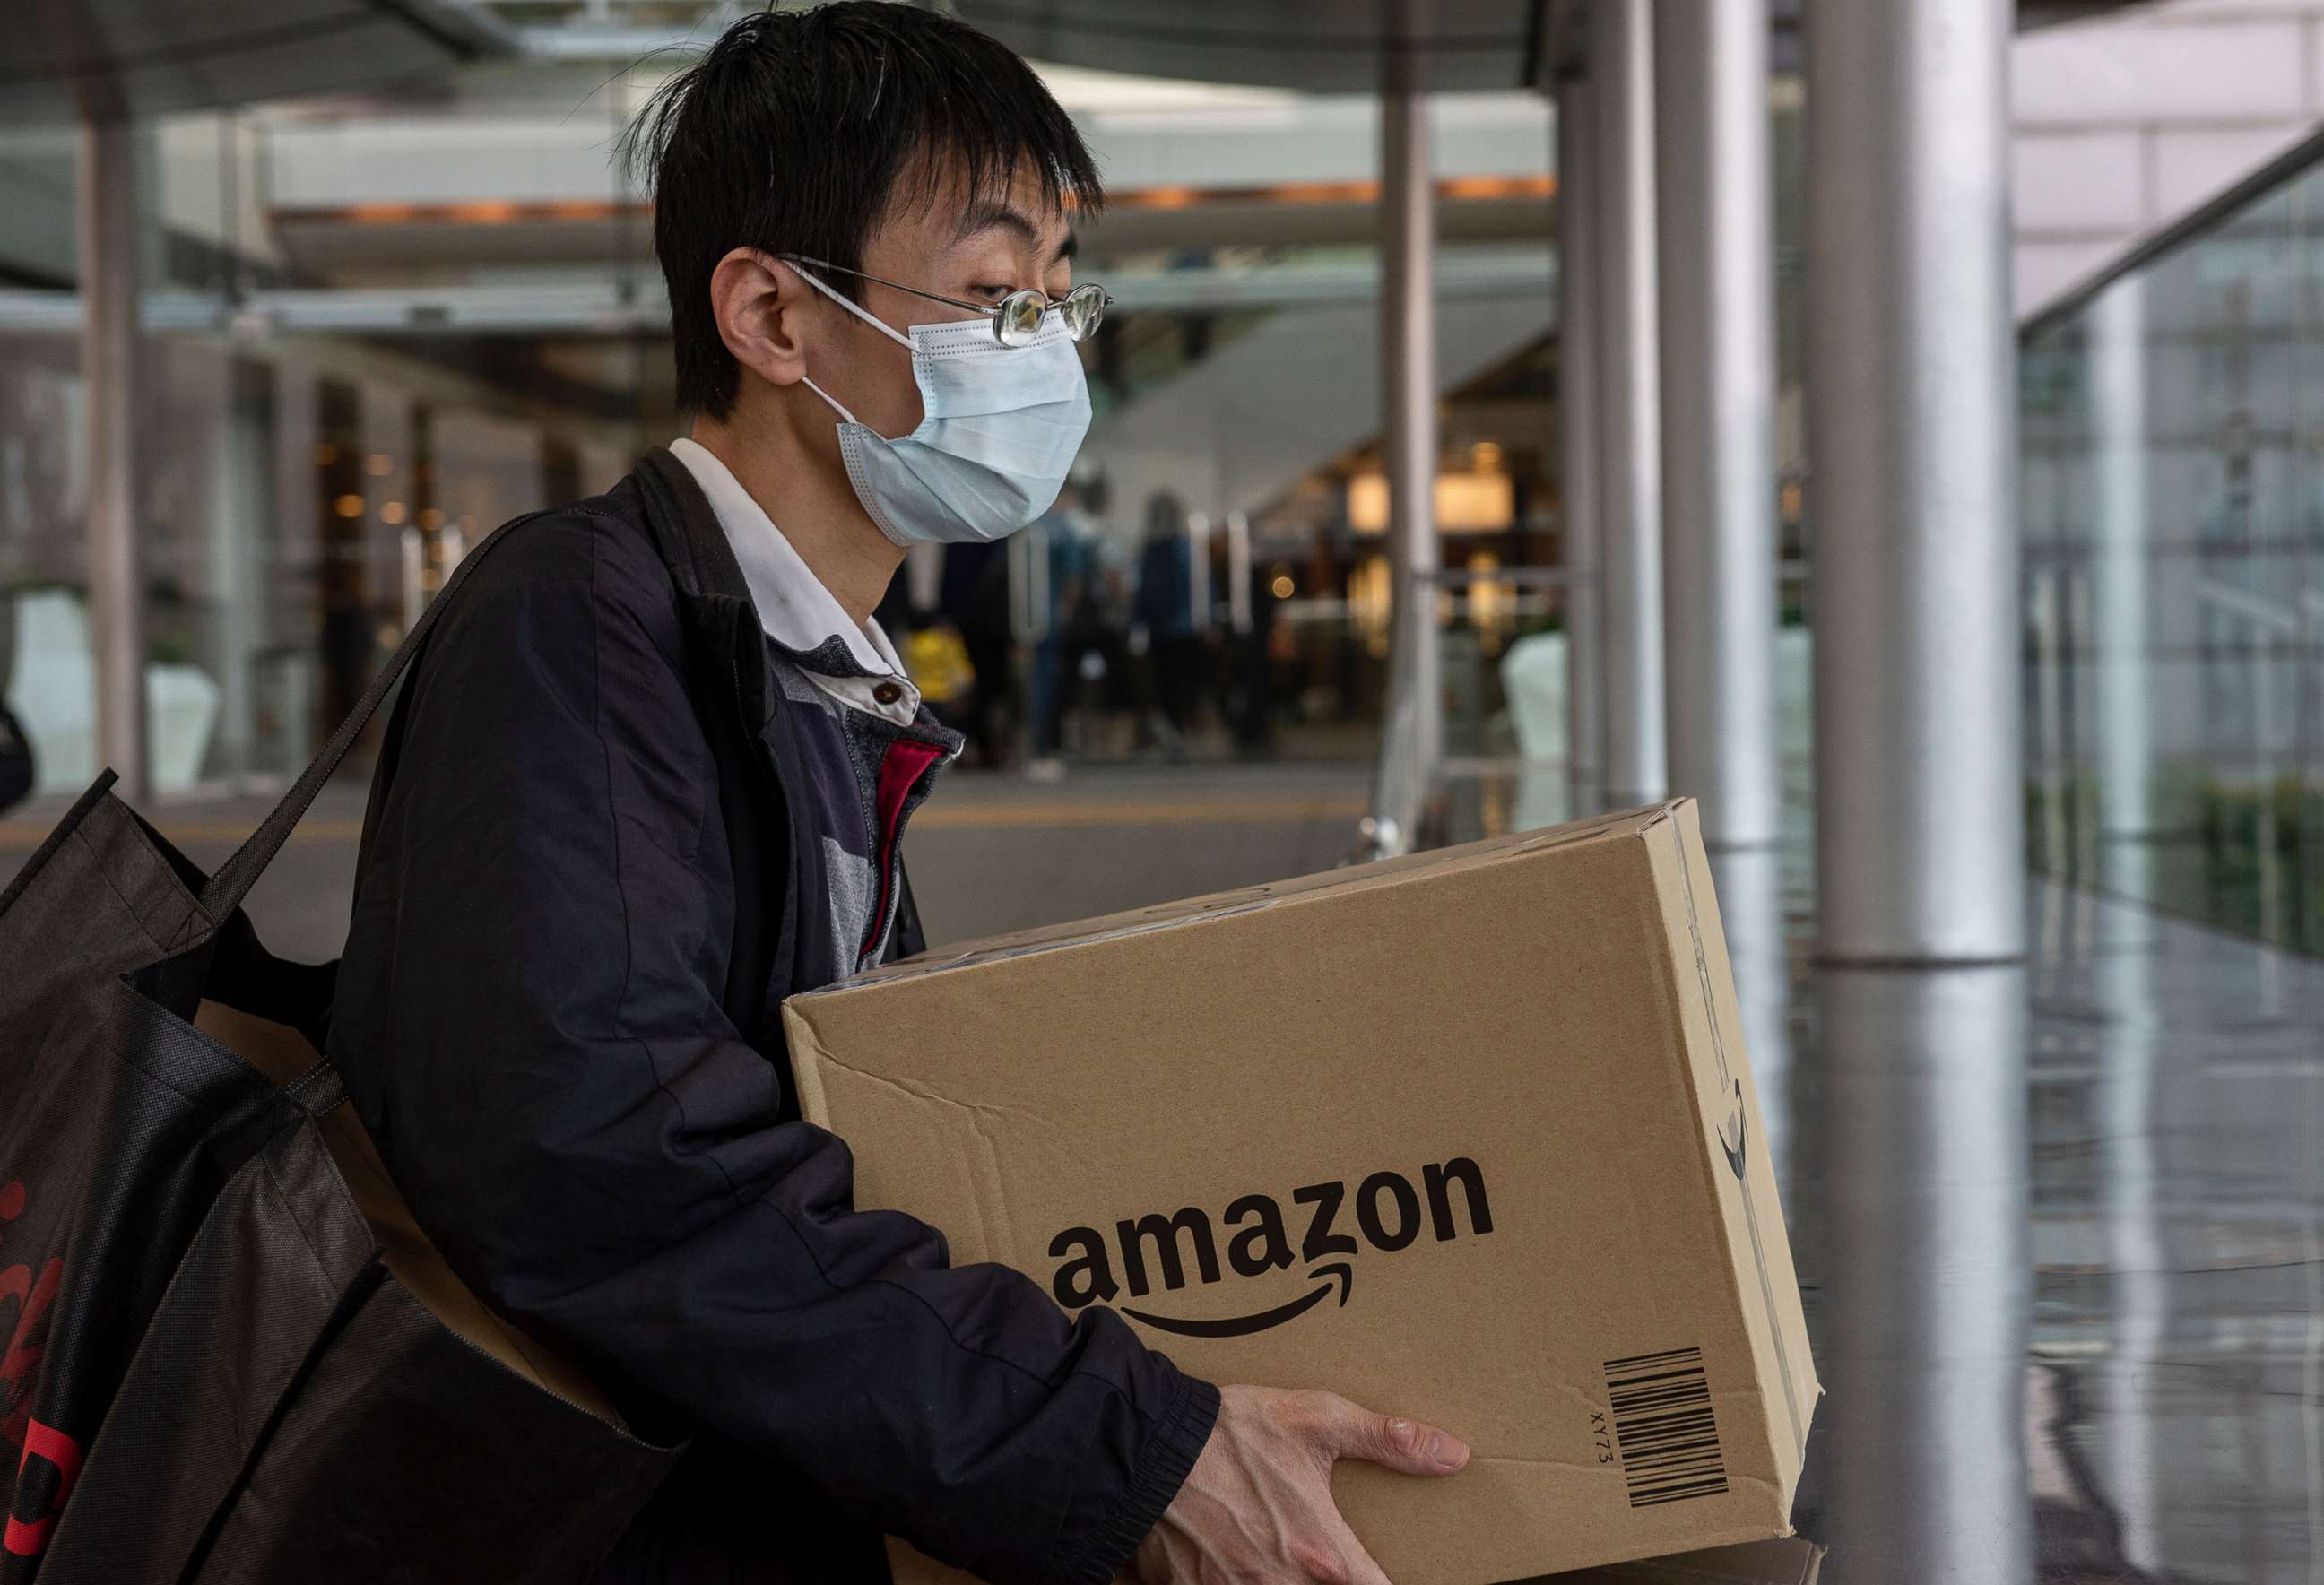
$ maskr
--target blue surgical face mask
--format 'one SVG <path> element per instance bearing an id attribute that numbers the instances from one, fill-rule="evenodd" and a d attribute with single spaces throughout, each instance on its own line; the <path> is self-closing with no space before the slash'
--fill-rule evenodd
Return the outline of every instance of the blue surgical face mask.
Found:
<path id="1" fill-rule="evenodd" d="M 912 326 L 907 338 L 810 274 L 798 272 L 807 283 L 909 351 L 925 417 L 910 434 L 891 439 L 876 435 L 810 379 L 804 382 L 839 414 L 842 455 L 855 493 L 872 520 L 897 544 L 996 540 L 1031 522 L 1054 502 L 1089 427 L 1092 408 L 1076 346 L 1055 316 L 1030 342 L 1003 346 L 983 318 Z"/>

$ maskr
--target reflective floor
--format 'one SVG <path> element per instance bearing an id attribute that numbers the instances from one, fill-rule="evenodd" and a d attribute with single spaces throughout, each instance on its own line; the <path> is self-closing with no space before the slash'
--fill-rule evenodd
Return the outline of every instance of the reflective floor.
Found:
<path id="1" fill-rule="evenodd" d="M 1787 924 L 1775 861 L 1729 861 L 1720 887 L 1747 1001 L 1757 1002 L 1755 1057 L 1766 1095 L 1784 1097 L 1786 1203 L 1826 1388 L 1796 1516 L 1802 1531 L 1831 1546 L 1823 1580 L 1845 1585 L 2013 1585 L 2015 1580 L 2324 1582 L 2324 1173 L 2317 1153 L 2324 1087 L 2324 964 L 2045 884 L 2033 892 L 2038 950 L 2025 967 L 1914 973 L 1820 970 L 1792 975 L 1757 944 L 1798 937 L 1797 889 Z"/>
<path id="2" fill-rule="evenodd" d="M 2035 950 L 2024 966 L 1921 972 L 1829 969 L 1812 963 L 1812 891 L 1804 787 L 1795 784 L 1782 851 L 1714 857 L 1720 902 L 1824 1387 L 1794 1522 L 1829 1550 L 1819 1585 L 2324 1585 L 2324 961 L 2044 880 L 2029 892 Z M 1568 816 L 1562 775 L 1539 772 L 1452 784 L 1448 836 L 1459 840 Z M 2112 855 L 2116 897 L 2164 896 L 2151 873 L 2169 857 L 2135 847 Z"/>

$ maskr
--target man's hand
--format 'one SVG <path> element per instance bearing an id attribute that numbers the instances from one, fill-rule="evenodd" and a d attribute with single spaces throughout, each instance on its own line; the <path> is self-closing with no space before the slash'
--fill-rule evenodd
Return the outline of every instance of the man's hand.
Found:
<path id="1" fill-rule="evenodd" d="M 1334 1394 L 1227 1386 L 1211 1437 L 1178 1494 L 1131 1562 L 1139 1585 L 1389 1585 L 1386 1576 L 1340 1516 L 1328 1487 L 1332 1465 L 1342 1457 L 1358 1458 L 1412 1475 L 1442 1475 L 1459 1470 L 1470 1456 L 1464 1444 L 1434 1427 L 1371 1413 Z"/>

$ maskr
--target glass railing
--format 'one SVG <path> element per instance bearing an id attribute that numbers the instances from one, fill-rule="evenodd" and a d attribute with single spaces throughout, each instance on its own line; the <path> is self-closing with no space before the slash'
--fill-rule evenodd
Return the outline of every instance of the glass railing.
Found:
<path id="1" fill-rule="evenodd" d="M 2324 137 L 2296 150 L 2024 327 L 2019 377 L 2026 608 L 2029 831 L 2035 867 L 2052 875 L 2306 952 L 2324 951 Z"/>

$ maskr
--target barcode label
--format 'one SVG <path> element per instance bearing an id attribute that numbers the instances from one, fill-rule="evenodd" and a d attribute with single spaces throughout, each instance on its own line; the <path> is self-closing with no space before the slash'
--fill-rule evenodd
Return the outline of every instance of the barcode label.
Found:
<path id="1" fill-rule="evenodd" d="M 1628 1483 L 1629 1504 L 1634 1508 L 1723 1494 L 1729 1489 L 1700 1348 L 1687 1348 L 1607 1361 L 1604 1371 L 1620 1464 Z"/>

